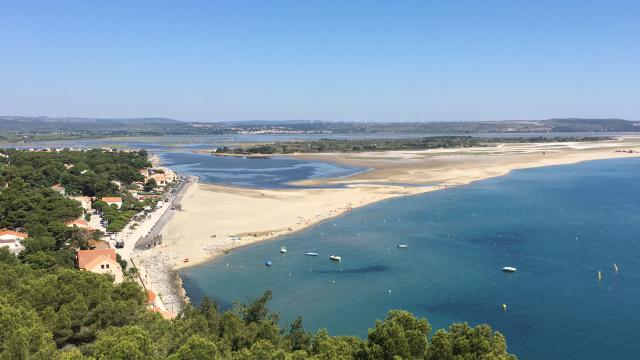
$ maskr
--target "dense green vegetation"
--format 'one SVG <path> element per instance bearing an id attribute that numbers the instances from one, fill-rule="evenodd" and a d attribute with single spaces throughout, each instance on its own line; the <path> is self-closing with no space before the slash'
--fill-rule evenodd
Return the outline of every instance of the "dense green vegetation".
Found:
<path id="1" fill-rule="evenodd" d="M 425 319 L 417 319 L 407 312 L 394 310 L 383 321 L 377 321 L 365 340 L 348 336 L 330 336 L 324 329 L 314 334 L 304 330 L 301 319 L 296 320 L 285 329 L 279 327 L 278 316 L 268 310 L 270 291 L 252 303 L 235 306 L 232 310 L 220 312 L 215 303 L 206 299 L 196 308 L 186 306 L 175 321 L 165 320 L 145 307 L 145 294 L 137 284 L 130 282 L 113 285 L 107 276 L 56 266 L 43 266 L 31 263 L 21 263 L 5 250 L 0 250 L 0 359 L 169 359 L 173 360 L 204 359 L 264 360 L 275 359 L 360 359 L 364 360 L 421 359 L 445 360 L 464 359 L 516 359 L 507 353 L 504 337 L 484 325 L 472 328 L 465 324 L 454 324 L 448 331 L 439 330 L 429 338 L 431 327 Z"/>
<path id="2" fill-rule="evenodd" d="M 125 188 L 134 181 L 143 180 L 138 170 L 150 165 L 146 151 L 134 152 L 115 152 L 100 150 L 81 151 L 37 152 L 5 149 L 0 151 L 0 223 L 0 228 L 7 228 L 27 232 L 30 238 L 23 242 L 25 249 L 20 255 L 24 262 L 66 266 L 73 266 L 75 248 L 86 248 L 92 236 L 76 229 L 65 226 L 64 222 L 81 217 L 83 213 L 79 203 L 64 196 L 50 188 L 53 184 L 63 184 L 67 195 L 103 196 L 108 195 L 122 195 L 124 203 L 122 209 L 107 208 L 105 217 L 109 222 L 108 231 L 120 231 L 128 223 L 131 217 L 153 201 L 138 202 L 119 188 L 112 180 L 120 181 Z"/>
<path id="3" fill-rule="evenodd" d="M 0 185 L 7 184 L 19 178 L 31 186 L 48 187 L 58 183 L 64 186 L 68 195 L 103 196 L 113 196 L 119 193 L 118 186 L 112 181 L 118 181 L 125 185 L 129 185 L 135 181 L 143 181 L 144 177 L 139 173 L 139 169 L 151 166 L 148 160 L 148 154 L 144 150 L 137 152 L 112 151 L 97 149 L 82 151 L 65 150 L 58 152 L 37 152 L 6 149 L 0 152 L 9 157 L 0 159 Z"/>
<path id="4" fill-rule="evenodd" d="M 412 138 L 378 139 L 337 140 L 325 139 L 314 141 L 282 142 L 276 142 L 267 144 L 233 147 L 234 148 L 224 147 L 217 149 L 216 153 L 247 154 L 279 154 L 302 153 L 344 152 L 379 151 L 402 150 L 419 150 L 443 148 L 453 148 L 485 146 L 498 143 L 524 143 L 578 141 L 597 141 L 611 139 L 606 137 L 528 137 L 506 138 L 485 138 L 466 136 L 434 136 L 436 137 Z"/>

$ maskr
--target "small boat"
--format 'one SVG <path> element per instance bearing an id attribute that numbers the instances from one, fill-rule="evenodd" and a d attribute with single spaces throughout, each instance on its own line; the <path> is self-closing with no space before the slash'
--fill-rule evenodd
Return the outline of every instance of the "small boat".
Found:
<path id="1" fill-rule="evenodd" d="M 341 261 L 341 257 L 336 255 L 331 255 L 330 257 L 329 255 L 329 259 L 332 261 L 335 261 L 339 262 Z"/>
<path id="2" fill-rule="evenodd" d="M 309 256 L 318 256 L 319 254 L 315 252 L 305 252 L 304 255 Z"/>
<path id="3" fill-rule="evenodd" d="M 283 247 L 280 247 L 280 253 L 284 254 L 287 253 L 287 248 L 285 246 L 281 246 Z"/>
<path id="4" fill-rule="evenodd" d="M 510 272 L 512 273 L 517 271 L 517 268 L 509 266 L 506 266 L 502 268 L 502 271 L 506 272 Z"/>
<path id="5" fill-rule="evenodd" d="M 408 248 L 408 245 L 406 244 L 398 244 L 397 247 L 402 249 L 407 248 Z"/>
<path id="6" fill-rule="evenodd" d="M 272 261 L 270 260 L 268 261 L 264 264 L 268 267 L 272 266 Z"/>

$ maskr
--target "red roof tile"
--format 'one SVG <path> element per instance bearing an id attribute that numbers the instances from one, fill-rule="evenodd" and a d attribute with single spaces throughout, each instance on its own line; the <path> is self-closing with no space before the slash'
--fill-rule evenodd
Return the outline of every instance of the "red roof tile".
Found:
<path id="1" fill-rule="evenodd" d="M 29 235 L 28 234 L 14 231 L 5 229 L 1 230 L 0 231 L 0 236 L 7 235 L 12 235 L 24 239 L 28 238 Z"/>
<path id="2" fill-rule="evenodd" d="M 96 249 L 92 250 L 79 250 L 77 253 L 78 263 L 78 267 L 82 269 L 86 268 L 86 266 L 97 258 L 105 256 L 115 261 L 116 259 L 116 252 L 112 249 Z"/>

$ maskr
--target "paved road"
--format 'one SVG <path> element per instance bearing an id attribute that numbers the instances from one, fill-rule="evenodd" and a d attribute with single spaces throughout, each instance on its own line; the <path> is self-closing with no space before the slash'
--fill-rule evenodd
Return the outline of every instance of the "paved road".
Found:
<path id="1" fill-rule="evenodd" d="M 130 264 L 130 258 L 136 244 L 142 237 L 146 236 L 151 237 L 159 234 L 174 210 L 170 210 L 172 206 L 180 201 L 189 184 L 193 182 L 192 178 L 180 184 L 174 195 L 170 195 L 167 202 L 159 202 L 163 205 L 149 214 L 145 220 L 138 224 L 138 225 L 133 231 L 127 226 L 124 230 L 117 235 L 115 240 L 110 240 L 112 246 L 115 247 L 115 241 L 124 240 L 124 248 L 116 248 L 117 253 Z"/>
<path id="2" fill-rule="evenodd" d="M 176 190 L 175 194 L 170 196 L 169 201 L 171 205 L 169 210 L 164 212 L 158 221 L 156 222 L 147 236 L 150 238 L 160 235 L 164 227 L 172 216 L 174 211 L 179 211 L 171 209 L 172 205 L 180 204 L 185 193 L 189 185 L 193 183 L 194 179 L 191 178 L 183 182 L 182 182 Z"/>

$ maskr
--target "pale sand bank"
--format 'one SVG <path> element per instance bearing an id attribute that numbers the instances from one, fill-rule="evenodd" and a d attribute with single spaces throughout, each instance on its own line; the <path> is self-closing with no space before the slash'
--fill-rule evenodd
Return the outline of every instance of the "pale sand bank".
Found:
<path id="1" fill-rule="evenodd" d="M 147 252 L 147 256 L 162 259 L 169 266 L 178 269 L 212 259 L 231 249 L 297 231 L 355 208 L 393 197 L 418 194 L 506 174 L 512 170 L 544 166 L 569 164 L 590 160 L 640 156 L 640 154 L 615 152 L 619 149 L 640 151 L 640 137 L 626 137 L 621 140 L 591 143 L 500 144 L 495 146 L 460 149 L 442 149 L 419 151 L 399 151 L 341 154 L 302 154 L 299 158 L 330 161 L 372 169 L 371 171 L 347 178 L 303 181 L 304 185 L 345 184 L 344 188 L 263 190 L 227 187 L 198 183 L 188 189 L 182 201 L 183 211 L 175 214 L 163 231 L 164 244 Z M 406 186 L 388 185 L 388 184 L 437 184 L 424 186 Z M 231 236 L 241 236 L 241 241 L 232 240 Z"/>

